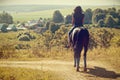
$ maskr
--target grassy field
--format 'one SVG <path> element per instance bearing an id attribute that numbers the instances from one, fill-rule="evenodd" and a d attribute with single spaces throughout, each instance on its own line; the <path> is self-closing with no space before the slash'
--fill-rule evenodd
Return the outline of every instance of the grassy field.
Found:
<path id="1" fill-rule="evenodd" d="M 37 18 L 37 21 L 40 17 L 48 19 L 46 18 L 52 18 L 54 11 L 58 9 L 54 9 L 52 10 L 46 10 L 42 11 L 30 12 L 20 12 L 10 14 L 12 15 L 15 22 L 17 21 L 21 21 L 22 22 L 31 20 L 35 19 L 36 20 Z M 66 9 L 59 9 L 61 13 L 65 16 L 65 15 L 72 14 L 72 9 L 70 8 L 71 9 L 68 8 Z"/>
<path id="2" fill-rule="evenodd" d="M 62 44 L 63 43 L 58 39 L 54 40 L 54 38 L 52 43 L 54 43 L 55 40 L 57 43 L 60 42 L 61 44 L 59 44 L 57 45 L 59 46 L 47 47 L 45 46 L 51 43 L 48 41 L 46 36 L 41 36 L 43 35 L 38 34 L 31 30 L 26 30 L 24 31 L 20 31 L 14 32 L 12 31 L 5 33 L 0 32 L 0 60 L 3 61 L 37 61 L 46 59 L 55 60 L 69 61 L 73 61 L 73 51 L 70 49 L 66 48 L 61 45 Z M 110 66 L 117 71 L 120 72 L 120 53 L 119 55 L 120 49 L 120 29 L 100 28 L 90 28 L 89 31 L 90 31 L 90 35 L 94 36 L 94 39 L 99 41 L 96 43 L 100 43 L 100 36 L 97 35 L 102 34 L 103 36 L 104 29 L 108 31 L 109 32 L 114 34 L 113 38 L 110 41 L 110 47 L 106 48 L 102 47 L 93 48 L 92 51 L 90 48 L 88 51 L 87 59 L 88 61 L 101 62 L 105 64 L 106 66 Z M 57 76 L 58 74 L 51 71 L 45 71 L 33 69 L 24 68 L 0 67 L 0 80 L 63 80 L 62 78 Z M 52 16 L 55 10 L 57 10 L 58 9 L 53 9 L 51 10 L 47 10 L 28 12 L 10 12 L 13 17 L 14 21 L 14 22 L 18 21 L 22 22 L 31 20 L 32 19 L 39 19 L 40 17 L 45 18 L 52 18 Z M 30 31 L 30 33 L 36 37 L 36 39 L 28 41 L 19 41 L 18 37 L 17 39 L 18 34 L 28 32 Z M 63 8 L 58 10 L 65 16 L 72 13 L 73 12 L 73 8 Z M 31 47 L 28 49 L 16 49 L 15 47 L 19 45 L 17 44 L 28 45 Z M 64 34 L 59 36 L 61 37 L 62 37 L 63 41 L 67 40 L 67 37 L 62 35 L 68 35 L 66 34 Z M 94 6 L 89 8 L 96 9 L 96 7 Z M 84 10 L 88 8 L 90 7 L 85 7 L 83 8 Z M 50 35 L 52 34 L 48 34 L 48 37 L 52 36 Z M 104 9 L 105 9 L 109 8 L 105 6 Z M 83 61 L 83 56 L 80 58 L 82 58 L 81 61 Z M 118 5 L 117 9 L 119 9 L 120 8 Z M 46 42 L 48 44 L 45 44 L 45 40 Z M 59 33 L 57 34 L 59 35 Z M 60 34 L 62 34 L 61 32 Z M 53 33 L 52 35 L 54 35 Z M 106 37 L 108 37 L 107 35 Z"/>
<path id="3" fill-rule="evenodd" d="M 51 71 L 45 71 L 34 69 L 19 68 L 15 68 L 5 67 L 0 67 L 0 80 L 63 80 L 63 79 L 57 76 L 57 74 Z"/>
<path id="4" fill-rule="evenodd" d="M 43 60 L 43 61 L 47 59 L 48 61 L 51 60 L 62 60 L 62 62 L 67 61 L 73 62 L 73 52 L 71 49 L 67 49 L 61 46 L 57 46 L 49 48 L 46 48 L 44 45 L 41 47 L 38 45 L 43 43 L 41 42 L 44 41 L 44 37 L 40 38 L 41 35 L 34 33 L 36 32 L 30 31 L 31 34 L 36 36 L 36 39 L 29 41 L 19 41 L 17 37 L 18 34 L 21 33 L 28 32 L 28 30 L 24 31 L 10 32 L 4 33 L 0 32 L 0 51 L 1 62 L 4 61 L 39 61 Z M 111 46 L 107 48 L 100 47 L 94 48 L 91 51 L 89 48 L 87 55 L 87 59 L 88 63 L 92 61 L 96 63 L 92 64 L 89 65 L 96 66 L 93 64 L 97 63 L 100 65 L 104 64 L 106 66 L 111 67 L 111 69 L 113 69 L 118 72 L 120 72 L 120 53 L 119 55 L 120 50 L 120 46 L 117 46 L 117 43 L 120 39 L 120 31 L 119 29 L 101 28 L 91 28 L 90 30 L 89 28 L 90 34 L 93 33 L 94 33 L 95 39 L 99 39 L 97 35 L 105 29 L 109 31 L 114 33 L 114 37 L 112 38 L 111 43 L 110 41 Z M 5 67 L 0 67 L 0 79 L 3 80 L 65 80 L 60 77 L 60 74 L 58 78 L 58 74 L 54 72 L 50 71 L 44 71 L 36 69 L 23 68 Z M 29 49 L 21 49 L 19 50 L 15 49 L 15 46 L 18 44 L 28 44 L 32 47 Z M 83 56 L 81 56 L 81 62 L 83 62 Z M 61 68 L 61 65 L 63 64 L 59 64 L 58 67 Z M 3 53 L 2 55 L 1 53 L 2 51 Z M 101 64 L 98 63 L 100 62 Z M 29 64 L 28 65 L 31 67 Z M 56 63 L 55 65 L 57 65 Z M 48 66 L 50 66 L 49 64 Z M 57 70 L 59 70 L 58 68 Z M 64 72 L 64 69 L 63 70 Z M 89 80 L 89 77 L 88 78 Z"/>

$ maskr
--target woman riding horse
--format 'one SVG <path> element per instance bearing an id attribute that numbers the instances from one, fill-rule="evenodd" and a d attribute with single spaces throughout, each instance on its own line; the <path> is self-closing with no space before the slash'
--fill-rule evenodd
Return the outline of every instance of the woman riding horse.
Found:
<path id="1" fill-rule="evenodd" d="M 72 46 L 72 47 L 74 51 L 74 67 L 77 67 L 76 70 L 79 71 L 79 67 L 80 59 L 82 48 L 84 48 L 84 71 L 87 71 L 86 64 L 86 54 L 88 49 L 89 37 L 89 33 L 87 29 L 83 27 L 84 14 L 82 12 L 82 8 L 79 6 L 78 6 L 74 9 L 74 13 L 72 19 L 72 24 L 73 26 L 69 33 L 69 45 Z"/>

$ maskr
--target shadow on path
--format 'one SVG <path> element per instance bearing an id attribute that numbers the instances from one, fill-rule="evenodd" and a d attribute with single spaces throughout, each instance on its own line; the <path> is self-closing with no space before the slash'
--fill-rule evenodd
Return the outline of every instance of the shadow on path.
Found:
<path id="1" fill-rule="evenodd" d="M 88 72 L 87 73 L 98 77 L 107 78 L 115 79 L 119 77 L 120 79 L 120 73 L 116 73 L 113 71 L 109 71 L 104 68 L 99 67 L 95 66 L 93 67 L 95 68 L 88 68 Z"/>

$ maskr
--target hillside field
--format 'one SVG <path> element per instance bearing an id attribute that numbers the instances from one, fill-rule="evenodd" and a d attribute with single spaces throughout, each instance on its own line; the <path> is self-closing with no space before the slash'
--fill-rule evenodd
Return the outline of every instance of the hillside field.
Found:
<path id="1" fill-rule="evenodd" d="M 68 32 L 71 27 L 72 27 L 71 24 L 66 25 L 64 24 L 60 24 L 60 27 L 56 31 L 52 33 L 49 29 L 45 32 L 41 34 L 39 32 L 37 33 L 32 29 L 20 30 L 16 31 L 0 32 L 0 80 L 82 80 L 120 80 L 120 29 L 103 27 L 95 26 L 92 25 L 94 24 L 87 25 L 83 25 L 89 29 L 90 35 L 89 48 L 87 54 L 87 67 L 88 71 L 87 72 L 83 72 L 83 61 L 84 63 L 83 56 L 83 50 L 81 54 L 80 67 L 80 72 L 76 72 L 74 67 L 73 66 L 73 51 L 72 49 L 67 47 L 68 45 Z M 44 6 L 44 9 L 42 8 L 39 9 L 40 6 L 15 6 L 10 6 L 12 7 L 6 6 L 0 6 L 0 12 L 4 11 L 3 10 L 3 9 L 10 13 L 13 17 L 14 23 L 15 23 L 20 20 L 20 23 L 29 21 L 30 20 L 42 18 L 48 18 L 52 19 L 53 14 L 55 10 L 60 10 L 60 11 L 64 17 L 69 14 L 72 14 L 74 7 L 75 6 L 57 6 L 53 6 L 49 9 L 48 7 Z M 104 7 L 98 6 L 86 6 L 88 7 L 83 7 L 84 12 L 87 8 L 91 8 L 93 10 L 97 8 L 107 9 L 112 7 L 116 7 L 116 9 L 120 9 L 120 6 L 102 6 Z"/>

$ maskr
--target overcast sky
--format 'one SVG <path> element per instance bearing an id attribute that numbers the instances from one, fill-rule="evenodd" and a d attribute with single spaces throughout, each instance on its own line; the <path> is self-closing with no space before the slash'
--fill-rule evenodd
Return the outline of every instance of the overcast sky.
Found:
<path id="1" fill-rule="evenodd" d="M 33 4 L 42 4 L 57 5 L 120 5 L 120 0 L 0 0 L 0 5 L 17 5 L 28 4 L 26 5 Z"/>

